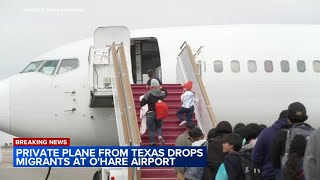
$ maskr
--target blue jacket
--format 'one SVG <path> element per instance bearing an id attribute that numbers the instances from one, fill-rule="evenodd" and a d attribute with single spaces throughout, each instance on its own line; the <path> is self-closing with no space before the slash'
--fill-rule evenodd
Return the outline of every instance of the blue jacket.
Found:
<path id="1" fill-rule="evenodd" d="M 273 168 L 272 165 L 270 154 L 270 148 L 273 139 L 280 129 L 287 127 L 289 125 L 287 119 L 279 119 L 270 127 L 263 130 L 260 134 L 253 150 L 252 157 L 254 163 L 259 166 L 262 167 L 262 173 L 263 177 L 275 177 L 275 173 Z"/>

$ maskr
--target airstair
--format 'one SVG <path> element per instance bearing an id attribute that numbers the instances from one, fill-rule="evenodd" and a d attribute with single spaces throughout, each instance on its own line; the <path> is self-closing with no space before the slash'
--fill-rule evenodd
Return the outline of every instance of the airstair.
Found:
<path id="1" fill-rule="evenodd" d="M 167 89 L 168 95 L 164 101 L 168 104 L 169 110 L 169 116 L 163 121 L 163 137 L 166 142 L 166 146 L 175 146 L 175 139 L 184 132 L 185 128 L 178 126 L 180 122 L 175 114 L 181 106 L 181 101 L 180 97 L 182 93 L 182 89 L 181 85 L 190 80 L 193 80 L 193 90 L 195 93 L 198 100 L 195 106 L 195 112 L 192 118 L 192 122 L 197 125 L 203 130 L 204 134 L 208 134 L 209 130 L 216 126 L 217 123 L 201 77 L 201 61 L 195 59 L 202 51 L 203 47 L 200 47 L 196 54 L 192 54 L 191 47 L 185 42 L 182 46 L 177 62 L 176 69 L 177 84 L 164 84 L 163 87 Z M 144 168 L 141 168 L 141 180 L 172 180 L 176 179 L 175 173 L 173 168 L 155 168 L 148 167 Z M 139 96 L 140 96 L 147 92 L 145 85 L 132 85 L 133 94 L 136 108 L 139 125 L 141 125 L 141 121 L 139 118 L 139 111 L 140 107 L 139 102 Z M 141 136 L 142 141 L 141 145 L 144 146 L 150 145 L 150 144 L 147 132 Z"/>

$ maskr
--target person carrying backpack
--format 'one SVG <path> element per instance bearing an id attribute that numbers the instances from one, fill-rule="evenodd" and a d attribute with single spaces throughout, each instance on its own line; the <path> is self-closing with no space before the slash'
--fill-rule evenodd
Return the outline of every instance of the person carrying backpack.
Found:
<path id="1" fill-rule="evenodd" d="M 278 120 L 274 122 L 275 123 L 271 126 L 267 128 L 263 129 L 263 130 L 259 135 L 256 142 L 252 152 L 252 159 L 254 163 L 260 167 L 262 171 L 262 175 L 264 180 L 274 180 L 275 178 L 275 172 L 273 168 L 272 167 L 270 148 L 272 142 L 275 137 L 275 136 L 281 129 L 286 128 L 289 124 L 287 118 L 287 110 L 283 110 L 280 114 Z"/>
<path id="2" fill-rule="evenodd" d="M 162 101 L 166 96 L 167 92 L 163 87 L 160 91 L 160 86 L 159 82 L 155 79 L 152 79 L 151 82 L 150 87 L 151 87 L 150 91 L 146 94 L 140 102 L 140 106 L 142 107 L 147 104 L 148 104 L 148 112 L 146 113 L 147 119 L 147 125 L 151 146 L 156 146 L 155 135 L 154 136 L 155 130 L 156 130 L 160 144 L 164 146 L 165 142 L 162 136 L 162 123 L 163 123 L 162 119 L 157 119 L 156 116 L 156 104 L 160 101 L 158 100 Z"/>
<path id="3" fill-rule="evenodd" d="M 244 151 L 240 152 L 240 151 L 242 144 L 243 139 L 240 135 L 233 133 L 225 135 L 224 139 L 223 148 L 223 152 L 228 154 L 226 155 L 225 155 L 223 163 L 220 166 L 215 179 L 218 180 L 262 180 L 262 175 L 260 170 L 253 162 L 251 156 L 251 152 L 247 151 Z"/>
<path id="4" fill-rule="evenodd" d="M 207 155 L 207 167 L 205 167 L 203 180 L 211 180 L 215 177 L 218 170 L 224 159 L 224 155 L 222 146 L 224 138 L 225 135 L 228 134 L 232 133 L 232 127 L 230 123 L 226 121 L 220 121 L 214 130 L 210 130 L 208 134 L 208 145 L 207 150 L 208 148 Z M 214 131 L 214 133 L 210 134 L 211 131 Z"/>
<path id="5" fill-rule="evenodd" d="M 227 153 L 224 158 L 223 164 L 219 165 L 222 167 L 224 166 L 226 168 L 219 168 L 215 179 L 219 179 L 238 180 L 245 180 L 245 177 L 243 172 L 242 171 L 241 161 L 240 157 L 239 152 L 242 146 L 242 144 L 243 138 L 237 134 L 233 133 L 224 136 L 224 139 L 222 147 L 223 147 L 223 153 Z M 222 177 L 221 174 L 223 174 L 228 177 Z"/>
<path id="6" fill-rule="evenodd" d="M 189 133 L 190 137 L 195 141 L 192 144 L 192 146 L 207 146 L 207 141 L 204 137 L 204 135 L 202 131 L 199 127 L 194 127 Z M 204 167 L 189 167 L 187 168 L 186 169 L 184 175 L 185 180 L 202 180 L 204 171 Z"/>
<path id="7" fill-rule="evenodd" d="M 176 114 L 179 119 L 181 123 L 180 122 L 179 126 L 182 126 L 187 123 L 191 123 L 192 121 L 192 117 L 194 110 L 195 97 L 195 93 L 191 91 L 192 87 L 192 81 L 189 81 L 183 85 L 183 93 L 181 96 L 182 107 L 180 108 Z M 186 120 L 184 119 L 183 114 L 186 114 Z"/>
<path id="8" fill-rule="evenodd" d="M 290 129 L 286 130 L 280 130 L 273 140 L 273 141 L 270 148 L 272 165 L 276 172 L 276 179 L 278 180 L 282 180 L 283 178 L 283 169 L 287 161 L 290 147 L 292 141 L 296 135 L 300 135 L 304 136 L 305 140 L 306 138 L 307 140 L 314 130 L 309 124 L 305 123 L 304 123 L 308 118 L 305 107 L 302 103 L 298 102 L 293 102 L 295 103 L 290 104 L 288 108 L 288 121 L 291 126 Z"/>
<path id="9" fill-rule="evenodd" d="M 188 123 L 190 124 L 186 124 L 186 129 L 184 133 L 179 136 L 178 137 L 176 140 L 175 146 L 191 146 L 194 140 L 192 138 L 189 133 L 190 133 L 193 128 L 195 128 L 194 124 L 192 123 Z M 184 176 L 185 168 L 183 167 L 176 167 L 174 168 L 177 179 L 178 180 L 185 180 Z"/>

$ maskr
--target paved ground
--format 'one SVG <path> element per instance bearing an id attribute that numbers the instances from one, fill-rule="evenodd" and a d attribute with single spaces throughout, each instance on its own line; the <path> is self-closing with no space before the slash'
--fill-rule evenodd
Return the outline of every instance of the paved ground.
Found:
<path id="1" fill-rule="evenodd" d="M 45 180 L 48 170 L 48 168 L 11 168 L 13 167 L 12 162 L 12 148 L 2 148 L 3 158 L 3 162 L 0 166 L 0 179 L 3 180 L 21 180 L 19 179 L 28 180 Z M 97 169 L 95 168 L 52 168 L 50 176 L 47 180 L 92 180 L 93 175 Z"/>

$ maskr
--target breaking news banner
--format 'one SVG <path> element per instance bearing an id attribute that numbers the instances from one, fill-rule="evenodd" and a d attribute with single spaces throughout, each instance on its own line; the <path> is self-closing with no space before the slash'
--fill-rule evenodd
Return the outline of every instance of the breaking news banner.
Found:
<path id="1" fill-rule="evenodd" d="M 13 157 L 13 166 L 16 167 L 205 167 L 207 163 L 206 160 L 206 147 L 172 146 L 94 146 L 70 146 L 70 139 L 66 138 L 14 138 Z"/>

